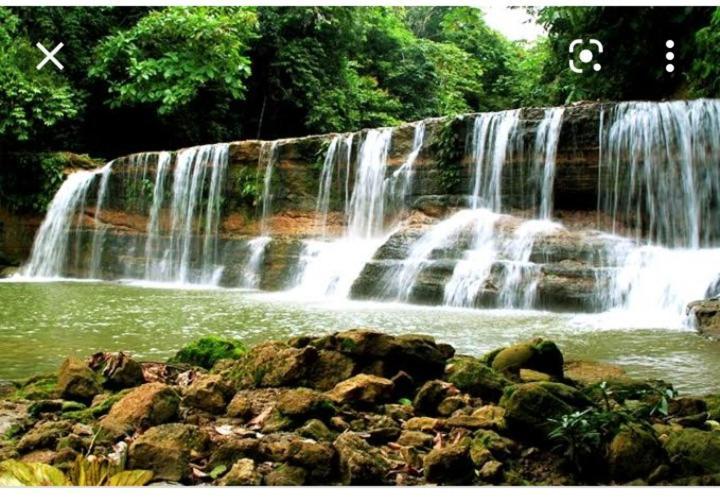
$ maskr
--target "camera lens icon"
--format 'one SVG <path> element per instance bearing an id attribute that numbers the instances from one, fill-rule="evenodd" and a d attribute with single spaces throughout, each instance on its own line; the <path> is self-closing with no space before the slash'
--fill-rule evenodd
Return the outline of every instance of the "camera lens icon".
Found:
<path id="1" fill-rule="evenodd" d="M 582 64 L 586 65 L 592 62 L 595 58 L 595 52 L 588 48 L 582 48 L 577 55 L 577 57 Z M 569 52 L 573 57 L 577 49 L 584 44 L 584 39 L 576 39 L 571 42 L 569 46 Z M 584 69 L 576 64 L 575 58 L 571 57 L 569 60 L 569 67 L 572 72 L 577 73 L 583 73 Z M 595 39 L 589 39 L 588 43 L 595 48 L 596 52 L 600 55 L 603 51 L 603 46 L 601 42 Z M 596 62 L 592 65 L 592 69 L 597 72 L 601 70 L 602 66 Z"/>

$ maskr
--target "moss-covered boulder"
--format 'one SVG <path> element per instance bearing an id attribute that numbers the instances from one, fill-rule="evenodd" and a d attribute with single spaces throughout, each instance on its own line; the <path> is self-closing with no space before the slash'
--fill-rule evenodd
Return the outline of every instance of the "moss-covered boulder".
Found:
<path id="1" fill-rule="evenodd" d="M 323 417 L 331 415 L 335 410 L 331 400 L 324 394 L 320 392 L 305 388 L 299 388 L 295 389 L 290 389 L 280 394 L 277 404 L 277 408 L 280 413 L 286 416 L 299 419 L 319 416 Z"/>
<path id="2" fill-rule="evenodd" d="M 445 369 L 444 379 L 453 384 L 460 390 L 483 399 L 496 402 L 502 395 L 505 387 L 511 383 L 508 380 L 478 359 L 468 356 L 457 356 L 450 360 Z"/>
<path id="3" fill-rule="evenodd" d="M 470 456 L 470 441 L 461 441 L 456 444 L 431 450 L 425 457 L 423 461 L 423 471 L 426 480 L 431 483 L 448 484 L 466 484 L 470 482 L 474 474 L 474 465 Z"/>
<path id="4" fill-rule="evenodd" d="M 233 339 L 214 336 L 207 336 L 195 340 L 178 351 L 168 362 L 176 364 L 179 363 L 202 367 L 206 369 L 210 369 L 214 366 L 216 362 L 222 359 L 238 359 L 246 353 L 246 349 L 242 342 Z"/>
<path id="5" fill-rule="evenodd" d="M 173 423 L 156 426 L 149 429 L 137 438 L 131 445 L 128 453 L 129 465 L 130 469 L 143 469 L 153 471 L 155 480 L 172 481 L 177 482 L 188 478 L 191 472 L 190 464 L 193 459 L 205 452 L 209 444 L 207 436 L 195 425 Z"/>
<path id="6" fill-rule="evenodd" d="M 348 485 L 380 485 L 387 484 L 386 474 L 389 469 L 389 464 L 379 449 L 371 446 L 357 434 L 350 432 L 344 432 L 334 441 L 333 446 L 337 450 L 341 483 Z"/>
<path id="7" fill-rule="evenodd" d="M 416 395 L 413 402 L 413 406 L 417 413 L 427 415 L 434 415 L 438 413 L 438 407 L 445 399 L 458 393 L 458 389 L 452 384 L 439 380 L 430 380 L 421 386 Z"/>
<path id="8" fill-rule="evenodd" d="M 313 347 L 294 348 L 280 342 L 268 342 L 254 347 L 241 359 L 221 373 L 226 378 L 234 383 L 238 388 L 294 386 L 302 382 L 311 370 L 318 357 L 318 351 Z"/>
<path id="9" fill-rule="evenodd" d="M 22 436 L 17 445 L 17 450 L 21 452 L 27 452 L 35 450 L 48 449 L 55 449 L 60 439 L 70 433 L 72 429 L 72 422 L 64 420 L 58 421 L 47 421 L 39 422 Z"/>
<path id="10" fill-rule="evenodd" d="M 521 369 L 528 369 L 537 371 L 558 378 L 562 378 L 563 374 L 563 366 L 564 362 L 563 355 L 554 342 L 548 341 L 539 338 L 528 342 L 516 344 L 506 348 L 497 353 L 492 359 L 491 364 L 493 369 L 500 372 L 505 372 L 518 374 Z"/>
<path id="11" fill-rule="evenodd" d="M 638 479 L 645 479 L 659 466 L 667 461 L 667 456 L 653 432 L 636 425 L 627 425 L 622 427 L 612 439 L 608 447 L 608 469 L 610 477 L 613 481 L 626 482 Z"/>
<path id="12" fill-rule="evenodd" d="M 219 484 L 223 486 L 257 486 L 261 484 L 262 480 L 262 475 L 258 473 L 254 461 L 248 458 L 243 458 L 234 463 L 226 475 L 220 480 Z"/>
<path id="13" fill-rule="evenodd" d="M 134 389 L 113 405 L 106 417 L 101 420 L 99 424 L 101 428 L 112 436 L 120 436 L 173 420 L 177 415 L 180 399 L 179 395 L 170 386 L 156 382 L 143 385 Z"/>
<path id="14" fill-rule="evenodd" d="M 326 350 L 319 350 L 315 361 L 305 374 L 303 384 L 308 387 L 322 391 L 326 391 L 331 389 L 336 385 L 352 376 L 356 368 L 356 362 L 351 358 L 338 352 Z"/>
<path id="15" fill-rule="evenodd" d="M 200 375 L 193 381 L 191 385 L 184 389 L 182 401 L 184 405 L 217 414 L 223 413 L 234 393 L 233 389 L 224 381 L 220 375 L 211 374 L 209 375 Z"/>
<path id="16" fill-rule="evenodd" d="M 709 396 L 705 396 L 704 400 L 707 406 L 707 411 L 710 419 L 717 421 L 720 421 L 720 395 L 711 395 Z"/>
<path id="17" fill-rule="evenodd" d="M 685 475 L 713 474 L 720 472 L 720 432 L 703 431 L 691 428 L 687 428 L 671 432 L 664 446 L 670 457 L 671 462 Z"/>
<path id="18" fill-rule="evenodd" d="M 376 405 L 391 400 L 393 393 L 393 384 L 391 380 L 373 375 L 363 374 L 358 374 L 351 378 L 338 384 L 330 391 L 327 394 L 333 401 L 339 404 L 372 405 Z"/>
<path id="19" fill-rule="evenodd" d="M 74 357 L 68 357 L 62 364 L 59 371 L 57 383 L 60 396 L 65 399 L 87 403 L 91 401 L 94 396 L 102 392 L 102 387 L 100 379 L 88 366 L 85 361 Z"/>
<path id="20" fill-rule="evenodd" d="M 526 436 L 532 436 L 540 440 L 544 439 L 554 427 L 550 419 L 557 419 L 579 409 L 588 407 L 592 404 L 584 395 L 574 388 L 560 383 L 550 382 L 535 382 L 515 385 L 508 388 L 499 404 L 506 409 L 505 417 L 508 427 L 515 433 Z"/>

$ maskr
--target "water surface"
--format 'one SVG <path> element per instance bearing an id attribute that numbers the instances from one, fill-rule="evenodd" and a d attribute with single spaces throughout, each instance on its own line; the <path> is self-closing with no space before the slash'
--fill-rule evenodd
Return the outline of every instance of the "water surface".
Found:
<path id="1" fill-rule="evenodd" d="M 104 282 L 0 282 L 0 378 L 22 378 L 36 373 L 55 370 L 66 355 L 84 356 L 100 350 L 125 350 L 144 360 L 163 360 L 193 338 L 211 334 L 231 336 L 250 343 L 304 334 L 320 334 L 356 327 L 373 327 L 394 334 L 413 332 L 429 334 L 454 345 L 460 352 L 478 354 L 505 344 L 538 336 L 555 340 L 568 358 L 591 359 L 620 364 L 633 376 L 666 379 L 682 391 L 695 393 L 720 392 L 720 343 L 707 340 L 690 331 L 675 331 L 659 329 L 622 328 L 608 315 L 577 315 L 522 311 L 479 310 L 412 306 L 391 303 L 307 301 L 287 294 L 271 294 L 229 289 L 183 289 L 150 287 Z"/>

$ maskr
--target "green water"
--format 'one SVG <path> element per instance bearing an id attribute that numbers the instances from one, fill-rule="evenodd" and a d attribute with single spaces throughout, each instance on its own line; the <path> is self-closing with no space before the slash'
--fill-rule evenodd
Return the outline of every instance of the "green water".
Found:
<path id="1" fill-rule="evenodd" d="M 191 339 L 210 334 L 234 336 L 249 343 L 301 334 L 319 334 L 355 327 L 374 327 L 393 334 L 416 332 L 429 334 L 454 345 L 460 352 L 478 354 L 502 345 L 540 335 L 555 340 L 568 358 L 592 359 L 619 364 L 633 376 L 665 379 L 674 383 L 679 390 L 692 393 L 720 392 L 720 343 L 707 340 L 691 332 L 654 329 L 604 329 L 612 324 L 607 317 L 509 311 L 484 311 L 357 302 L 308 302 L 282 295 L 274 295 L 235 290 L 163 289 L 108 283 L 66 282 L 44 283 L 0 282 L 0 379 L 19 378 L 56 369 L 64 357 L 71 354 L 83 356 L 102 350 L 126 350 L 145 360 L 163 360 Z"/>

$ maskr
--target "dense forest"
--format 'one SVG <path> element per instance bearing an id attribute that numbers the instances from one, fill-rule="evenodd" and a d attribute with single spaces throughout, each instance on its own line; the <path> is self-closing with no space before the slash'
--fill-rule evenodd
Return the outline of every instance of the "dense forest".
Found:
<path id="1" fill-rule="evenodd" d="M 720 89 L 719 43 L 720 8 L 660 8 L 550 7 L 530 10 L 547 35 L 531 43 L 508 40 L 485 23 L 481 9 L 466 8 L 419 7 L 413 8 L 275 7 L 59 8 L 0 8 L 0 195 L 4 206 L 16 210 L 42 210 L 60 179 L 59 169 L 66 159 L 45 152 L 72 151 L 108 158 L 133 151 L 176 148 L 185 145 L 253 138 L 267 139 L 389 125 L 434 116 L 526 106 L 551 106 L 582 100 L 655 99 L 716 95 Z M 575 74 L 568 70 L 568 44 L 572 39 L 594 37 L 604 42 L 603 71 Z M 34 46 L 37 40 L 52 48 L 60 39 L 65 45 L 61 54 L 65 71 L 35 70 L 39 54 Z M 664 43 L 670 37 L 676 42 L 676 72 L 665 72 Z"/>

